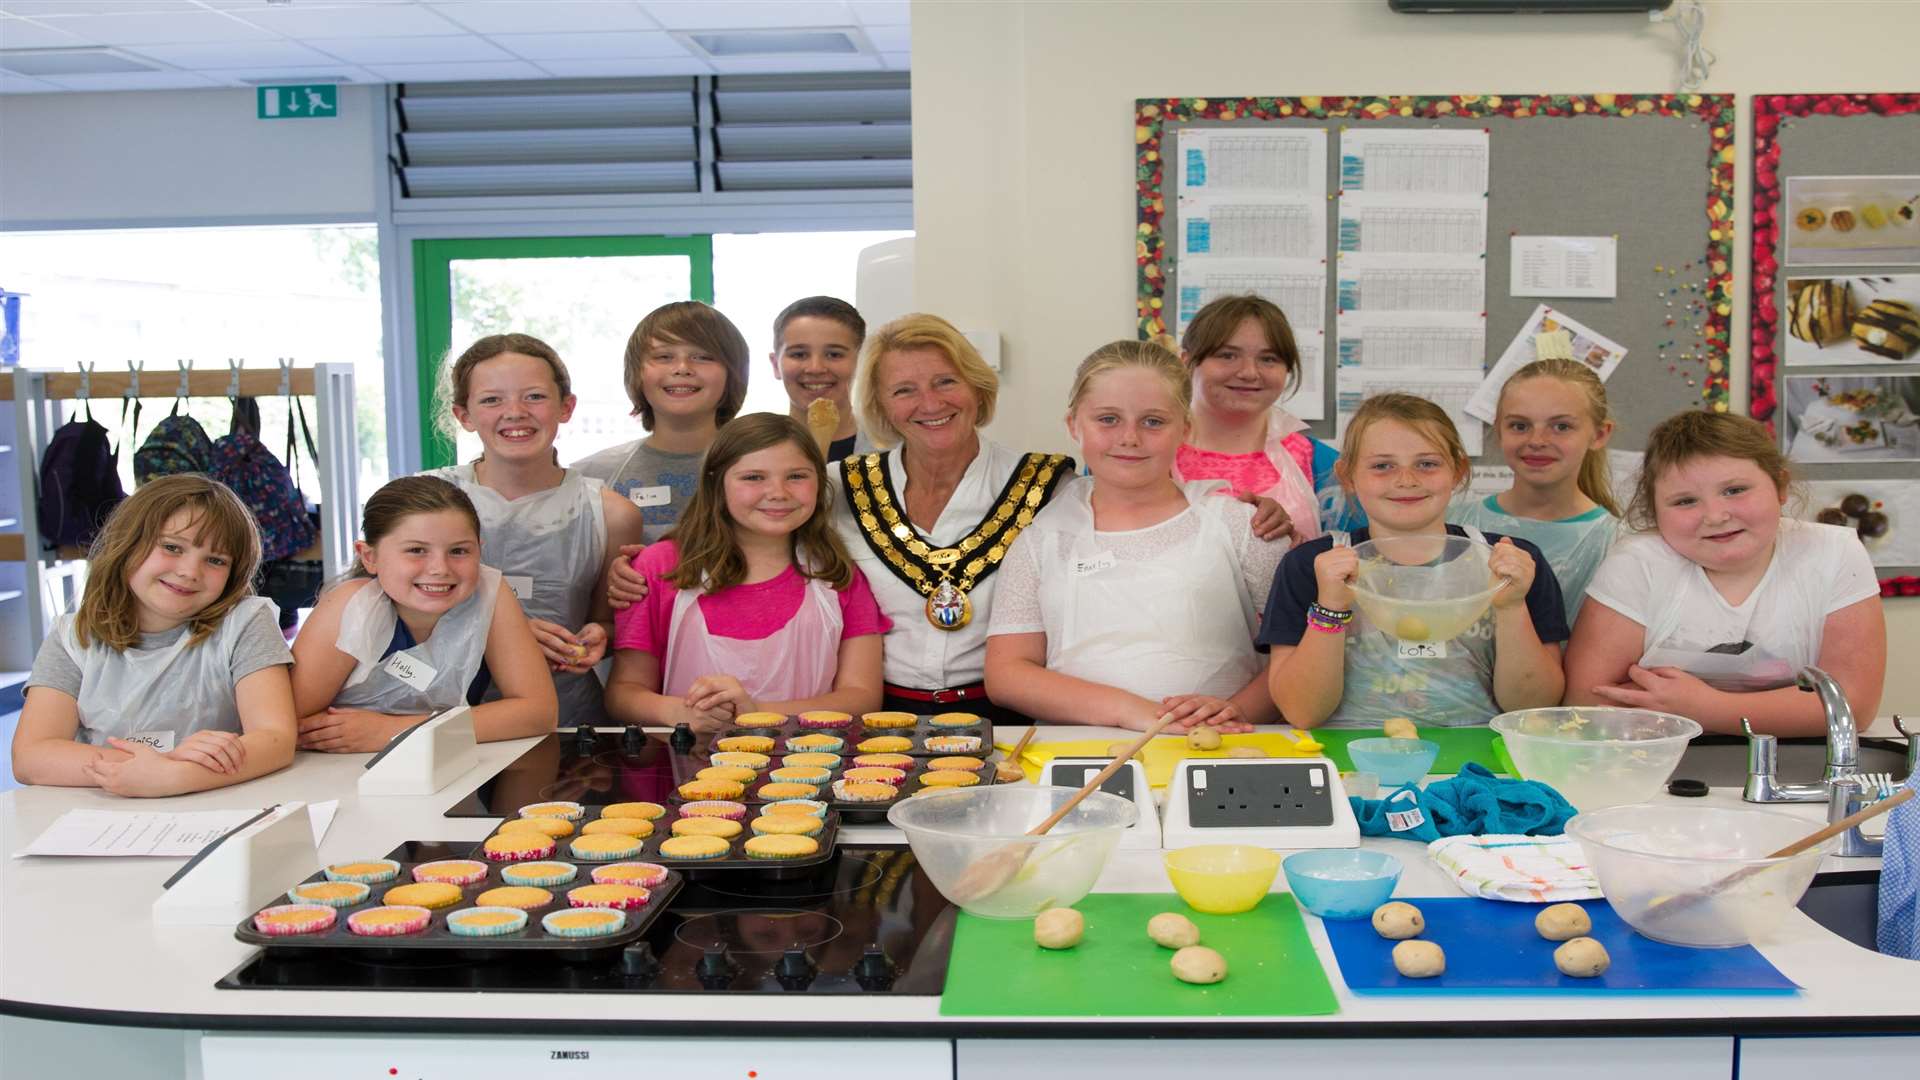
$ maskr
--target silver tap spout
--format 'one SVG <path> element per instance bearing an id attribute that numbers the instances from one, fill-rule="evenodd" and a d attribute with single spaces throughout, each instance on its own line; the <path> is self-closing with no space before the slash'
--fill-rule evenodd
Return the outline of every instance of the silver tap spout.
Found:
<path id="1" fill-rule="evenodd" d="M 1839 685 L 1828 673 L 1818 667 L 1808 666 L 1799 671 L 1796 682 L 1800 689 L 1818 693 L 1825 714 L 1828 746 L 1824 780 L 1832 781 L 1858 772 L 1858 742 L 1857 729 L 1851 706 Z"/>

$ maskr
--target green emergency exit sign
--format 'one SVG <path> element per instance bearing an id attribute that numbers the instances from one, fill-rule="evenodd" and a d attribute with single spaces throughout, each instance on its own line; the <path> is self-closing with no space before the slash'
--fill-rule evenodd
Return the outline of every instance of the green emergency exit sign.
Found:
<path id="1" fill-rule="evenodd" d="M 338 117 L 338 86 L 330 84 L 310 84 L 305 85 L 263 86 L 257 88 L 257 118 L 265 119 Z"/>

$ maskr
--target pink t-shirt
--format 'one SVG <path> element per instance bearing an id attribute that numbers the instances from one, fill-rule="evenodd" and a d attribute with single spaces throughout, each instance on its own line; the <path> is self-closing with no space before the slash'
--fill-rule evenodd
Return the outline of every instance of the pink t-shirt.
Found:
<path id="1" fill-rule="evenodd" d="M 1184 480 L 1217 479 L 1227 481 L 1235 495 L 1259 494 L 1267 492 L 1280 482 L 1281 477 L 1273 462 L 1263 450 L 1242 454 L 1231 454 L 1204 450 L 1183 443 L 1177 450 L 1176 469 Z M 1306 477 L 1313 477 L 1311 440 L 1298 431 L 1283 437 L 1281 443 Z"/>
<path id="2" fill-rule="evenodd" d="M 711 634 L 737 640 L 761 640 L 773 634 L 796 615 L 804 601 L 808 580 L 792 567 L 766 582 L 739 585 L 699 597 L 697 602 Z M 664 662 L 674 600 L 678 590 L 665 579 L 678 563 L 677 545 L 669 539 L 650 545 L 635 558 L 632 565 L 648 579 L 648 598 L 615 614 L 614 648 L 646 650 Z M 888 632 L 892 624 L 880 609 L 867 580 L 856 565 L 848 588 L 836 591 L 843 620 L 842 639 Z"/>

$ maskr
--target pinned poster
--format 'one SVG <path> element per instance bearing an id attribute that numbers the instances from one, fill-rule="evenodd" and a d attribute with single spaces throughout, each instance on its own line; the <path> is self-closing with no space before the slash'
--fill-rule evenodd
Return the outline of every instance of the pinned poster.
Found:
<path id="1" fill-rule="evenodd" d="M 1294 131 L 1228 130 L 1183 130 L 1179 136 L 1179 197 L 1228 194 L 1325 198 L 1327 134 L 1323 128 Z"/>
<path id="2" fill-rule="evenodd" d="M 1510 240 L 1510 295 L 1517 297 L 1615 298 L 1617 294 L 1617 240 L 1612 237 L 1536 236 L 1513 236 Z"/>
<path id="3" fill-rule="evenodd" d="M 1537 305 L 1465 406 L 1468 413 L 1488 422 L 1495 422 L 1500 390 L 1514 373 L 1539 357 L 1536 339 L 1546 334 L 1557 349 L 1570 353 L 1571 358 L 1591 368 L 1604 383 L 1628 353 L 1625 346 L 1545 305 Z M 1564 343 L 1556 335 L 1561 332 L 1567 334 Z"/>

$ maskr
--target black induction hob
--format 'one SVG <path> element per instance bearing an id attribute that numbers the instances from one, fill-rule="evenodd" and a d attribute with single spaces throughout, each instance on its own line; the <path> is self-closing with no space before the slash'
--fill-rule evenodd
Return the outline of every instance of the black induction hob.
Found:
<path id="1" fill-rule="evenodd" d="M 563 729 L 540 740 L 469 796 L 446 810 L 447 817 L 514 817 L 519 807 L 542 801 L 561 800 L 595 806 L 628 801 L 669 802 L 676 785 L 672 739 L 679 738 L 689 748 L 694 742 L 690 732 L 648 734 L 638 728 L 604 729 L 588 728 Z"/>

